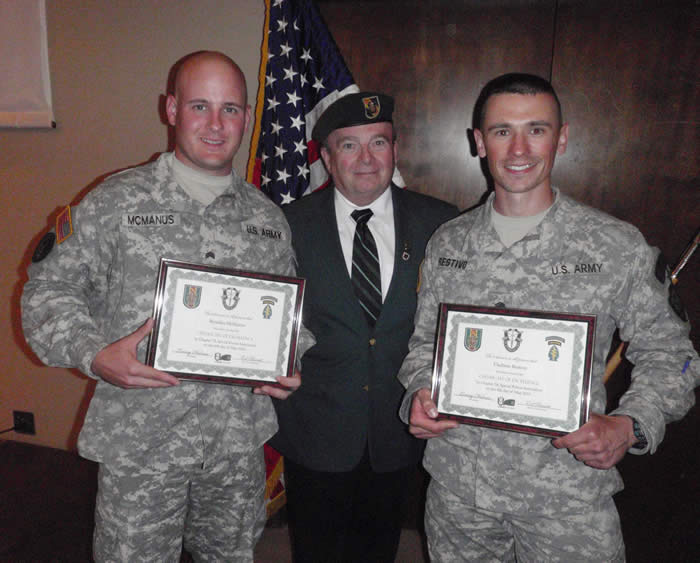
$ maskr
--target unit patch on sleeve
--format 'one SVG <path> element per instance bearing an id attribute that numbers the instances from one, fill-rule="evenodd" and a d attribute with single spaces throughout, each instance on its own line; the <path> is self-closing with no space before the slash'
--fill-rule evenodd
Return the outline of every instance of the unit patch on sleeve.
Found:
<path id="1" fill-rule="evenodd" d="M 58 215 L 56 219 L 56 242 L 60 244 L 73 234 L 70 206 L 66 206 Z"/>
<path id="2" fill-rule="evenodd" d="M 53 232 L 49 232 L 43 236 L 37 245 L 31 259 L 33 263 L 39 262 L 46 258 L 53 248 L 56 240 L 56 236 Z"/>

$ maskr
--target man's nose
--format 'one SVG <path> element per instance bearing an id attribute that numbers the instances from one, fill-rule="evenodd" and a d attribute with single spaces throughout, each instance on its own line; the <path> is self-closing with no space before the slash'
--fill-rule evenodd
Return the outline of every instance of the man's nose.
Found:
<path id="1" fill-rule="evenodd" d="M 218 111 L 212 111 L 210 115 L 209 127 L 213 130 L 218 130 L 222 128 L 222 123 L 221 118 Z"/>
<path id="2" fill-rule="evenodd" d="M 510 152 L 516 155 L 520 155 L 525 153 L 527 149 L 527 140 L 525 134 L 520 132 L 514 132 L 512 138 L 510 146 Z"/>
<path id="3" fill-rule="evenodd" d="M 361 161 L 365 163 L 367 163 L 371 161 L 373 157 L 369 148 L 369 146 L 365 145 L 361 145 L 360 150 L 361 150 L 360 157 Z"/>

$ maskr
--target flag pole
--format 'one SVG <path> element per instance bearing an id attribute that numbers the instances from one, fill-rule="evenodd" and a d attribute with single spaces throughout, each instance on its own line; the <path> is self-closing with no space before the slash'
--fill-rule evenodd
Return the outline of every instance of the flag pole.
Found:
<path id="1" fill-rule="evenodd" d="M 246 176 L 247 181 L 258 186 L 254 181 L 256 156 L 260 136 L 262 116 L 264 107 L 265 89 L 265 77 L 268 55 L 268 46 L 270 11 L 270 0 L 264 0 L 265 4 L 265 16 L 263 30 L 263 39 L 261 49 L 261 55 L 258 79 L 258 88 L 255 105 L 255 113 L 254 128 L 252 133 L 250 150 Z"/>

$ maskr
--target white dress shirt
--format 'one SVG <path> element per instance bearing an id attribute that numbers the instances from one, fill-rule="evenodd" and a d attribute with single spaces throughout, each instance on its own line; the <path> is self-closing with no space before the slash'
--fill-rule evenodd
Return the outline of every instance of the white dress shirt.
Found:
<path id="1" fill-rule="evenodd" d="M 383 302 L 386 297 L 393 273 L 395 249 L 395 233 L 394 224 L 393 201 L 390 187 L 386 191 L 368 206 L 358 206 L 352 203 L 340 193 L 335 187 L 335 210 L 339 236 L 348 274 L 352 275 L 352 261 L 353 245 L 356 223 L 350 214 L 357 209 L 371 209 L 373 213 L 367 224 L 375 240 L 379 257 L 382 297 Z"/>

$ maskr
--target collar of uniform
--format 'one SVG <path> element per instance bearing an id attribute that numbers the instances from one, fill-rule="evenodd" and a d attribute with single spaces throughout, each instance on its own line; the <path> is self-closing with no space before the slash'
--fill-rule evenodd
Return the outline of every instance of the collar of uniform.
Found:
<path id="1" fill-rule="evenodd" d="M 492 192 L 485 203 L 472 212 L 475 216 L 470 229 L 465 238 L 462 248 L 464 254 L 502 253 L 505 248 L 491 222 L 490 215 L 490 211 L 496 192 Z"/>
<path id="2" fill-rule="evenodd" d="M 202 204 L 192 199 L 177 183 L 174 179 L 172 172 L 172 161 L 175 157 L 174 152 L 168 152 L 160 155 L 155 162 L 153 171 L 154 179 L 152 190 L 152 196 L 155 202 L 161 205 L 170 207 L 175 210 L 185 211 L 189 211 L 194 208 L 201 209 L 205 208 Z M 236 195 L 240 190 L 244 182 L 234 169 L 231 175 L 231 183 L 225 190 L 215 201 L 225 196 L 231 196 L 235 199 Z"/>
<path id="3" fill-rule="evenodd" d="M 554 202 L 543 219 L 536 228 L 535 232 L 525 237 L 531 246 L 529 254 L 541 259 L 546 259 L 558 255 L 559 249 L 562 243 L 566 226 L 566 217 L 562 217 L 558 211 L 561 206 L 562 196 L 559 189 L 553 186 Z M 492 224 L 491 217 L 491 211 L 496 192 L 492 192 L 484 204 L 474 211 L 476 217 L 464 242 L 463 251 L 478 254 L 490 253 L 499 254 L 503 253 L 506 249 Z"/>
<path id="4" fill-rule="evenodd" d="M 567 214 L 561 212 L 562 205 L 566 198 L 557 187 L 552 186 L 552 190 L 554 195 L 554 202 L 536 229 L 539 236 L 535 253 L 539 259 L 546 260 L 550 260 L 554 259 L 561 254 L 561 246 L 564 242 L 567 223 L 570 218 L 566 216 Z"/>

